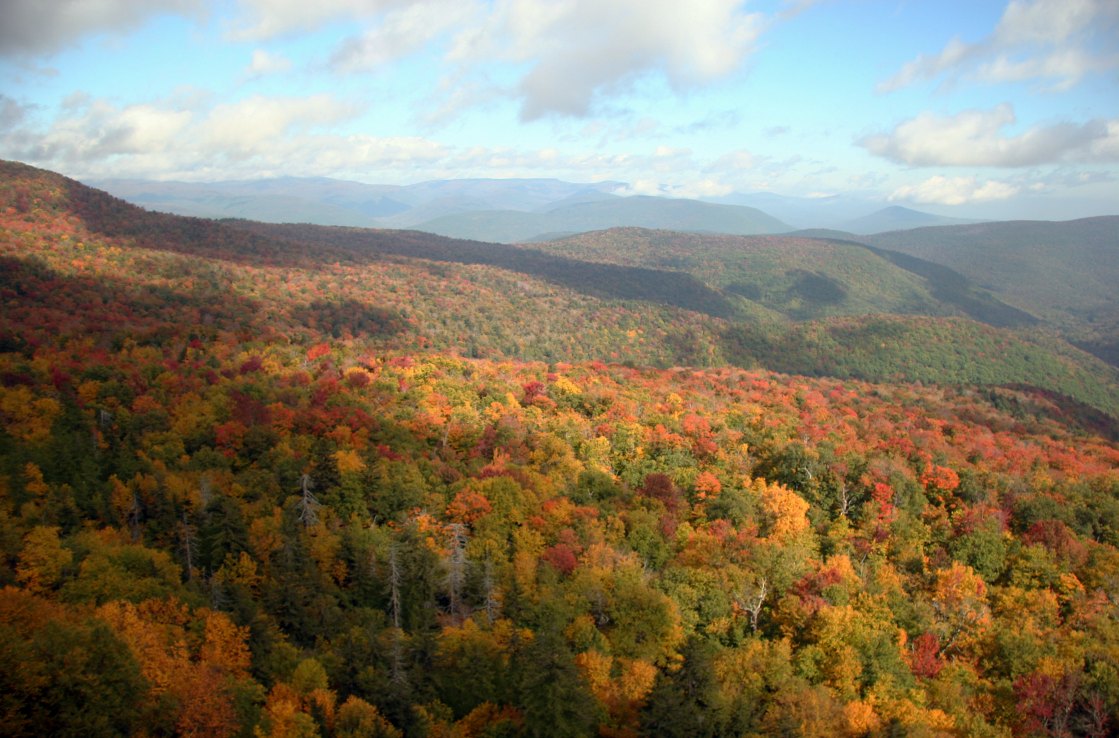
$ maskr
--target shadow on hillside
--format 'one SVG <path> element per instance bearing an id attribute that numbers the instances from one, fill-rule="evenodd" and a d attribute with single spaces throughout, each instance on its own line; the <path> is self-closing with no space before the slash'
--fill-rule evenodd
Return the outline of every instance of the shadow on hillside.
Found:
<path id="1" fill-rule="evenodd" d="M 154 250 L 197 255 L 242 264 L 288 264 L 311 268 L 324 262 L 337 260 L 338 254 L 309 255 L 299 245 L 265 237 L 212 220 L 148 211 L 118 198 L 70 179 L 63 179 L 68 209 L 93 233 L 124 242 L 118 245 L 127 246 L 127 240 L 133 240 L 136 246 Z"/>
<path id="2" fill-rule="evenodd" d="M 669 305 L 725 319 L 733 314 L 733 307 L 727 299 L 691 275 L 678 272 L 582 261 L 515 246 L 451 239 L 417 231 L 389 231 L 291 224 L 278 225 L 244 221 L 229 221 L 230 226 L 264 236 L 305 244 L 313 249 L 345 250 L 352 258 L 360 260 L 386 256 L 398 256 L 461 264 L 493 266 L 539 278 L 591 296 L 608 299 L 644 301 Z"/>
<path id="3" fill-rule="evenodd" d="M 1086 340 L 1082 341 L 1069 341 L 1075 346 L 1086 352 L 1091 354 L 1113 366 L 1119 367 L 1119 340 L 1101 340 L 1089 341 Z"/>
<path id="4" fill-rule="evenodd" d="M 367 304 L 351 299 L 317 300 L 307 305 L 295 306 L 289 314 L 300 325 L 329 335 L 336 339 L 347 335 L 356 336 L 387 337 L 403 333 L 407 329 L 404 320 L 394 311 Z"/>
<path id="5" fill-rule="evenodd" d="M 309 304 L 291 304 L 273 317 L 262 302 L 236 293 L 221 276 L 205 275 L 190 280 L 195 286 L 186 290 L 125 280 L 63 275 L 36 258 L 24 259 L 0 256 L 0 296 L 14 296 L 18 302 L 7 310 L 6 319 L 0 326 L 0 351 L 33 352 L 36 346 L 61 336 L 90 338 L 98 348 L 117 350 L 127 339 L 138 345 L 184 348 L 192 337 L 224 332 L 232 336 L 258 336 L 282 330 L 289 338 L 306 329 L 312 336 L 363 336 L 383 339 L 401 335 L 409 330 L 404 320 L 394 311 L 352 300 L 318 300 Z"/>
<path id="6" fill-rule="evenodd" d="M 964 276 L 947 267 L 902 253 L 879 248 L 855 241 L 826 238 L 821 240 L 863 247 L 891 263 L 924 279 L 928 285 L 934 298 L 955 307 L 968 316 L 978 321 L 995 327 L 1009 328 L 1036 325 L 1040 320 L 1029 313 L 1004 303 L 993 296 L 976 290 Z"/>
<path id="7" fill-rule="evenodd" d="M 1032 408 L 1020 402 L 1008 402 L 992 391 L 988 393 L 988 399 L 995 407 L 1017 417 L 1024 416 L 1031 412 L 1037 416 L 1050 417 L 1065 424 L 1105 438 L 1113 442 L 1119 441 L 1119 419 L 1112 416 L 1094 407 L 1062 393 L 1027 384 L 1007 384 L 1006 388 L 1040 399 Z"/>
<path id="8" fill-rule="evenodd" d="M 339 262 L 364 262 L 390 255 L 464 264 L 488 265 L 537 277 L 591 296 L 609 299 L 644 301 L 670 305 L 718 317 L 729 317 L 734 309 L 722 295 L 688 274 L 661 270 L 586 262 L 513 246 L 452 239 L 414 231 L 386 231 L 306 225 L 278 225 L 235 220 L 219 221 L 150 212 L 73 180 L 62 178 L 67 207 L 93 233 L 148 249 L 195 255 L 236 263 L 260 265 L 288 265 L 311 270 Z"/>

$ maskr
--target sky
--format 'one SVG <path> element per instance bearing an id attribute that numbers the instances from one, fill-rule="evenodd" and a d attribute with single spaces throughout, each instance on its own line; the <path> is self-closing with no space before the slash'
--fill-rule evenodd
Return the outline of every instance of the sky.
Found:
<path id="1" fill-rule="evenodd" d="M 1119 213 L 1119 2 L 1112 0 L 221 0 L 1 0 L 0 5 L 0 155 L 83 180 L 118 178 L 207 181 L 314 175 L 390 185 L 459 178 L 555 178 L 576 182 L 617 181 L 619 193 L 701 198 L 760 192 L 809 198 L 843 195 L 962 217 L 1063 219 Z"/>

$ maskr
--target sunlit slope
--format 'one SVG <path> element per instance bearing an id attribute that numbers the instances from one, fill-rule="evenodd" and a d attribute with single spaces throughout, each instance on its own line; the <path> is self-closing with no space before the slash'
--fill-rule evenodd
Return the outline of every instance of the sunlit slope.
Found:
<path id="1" fill-rule="evenodd" d="M 96 345 L 112 347 L 126 341 L 157 345 L 169 340 L 167 316 L 190 335 L 281 336 L 293 350 L 306 349 L 323 335 L 378 351 L 445 351 L 467 356 L 551 361 L 602 360 L 653 366 L 742 364 L 805 374 L 928 382 L 1038 386 L 1119 415 L 1115 371 L 1057 339 L 978 325 L 949 301 L 938 300 L 924 278 L 857 246 L 800 239 L 724 239 L 628 230 L 612 234 L 609 250 L 587 239 L 529 248 L 446 239 L 424 233 L 210 221 L 150 213 L 55 174 L 7 163 L 0 181 L 0 254 L 4 259 L 5 313 L 0 319 L 4 341 L 25 351 L 57 332 L 86 335 Z M 889 326 L 888 351 L 877 330 Z M 40 328 L 17 332 L 13 321 Z"/>
<path id="2" fill-rule="evenodd" d="M 851 241 L 785 236 L 738 237 L 631 229 L 614 229 L 585 234 L 538 246 L 560 254 L 591 261 L 676 270 L 688 273 L 728 294 L 755 302 L 793 319 L 812 319 L 832 316 L 887 313 L 939 316 L 966 315 L 1004 327 L 1032 323 L 1030 315 L 1010 308 L 942 267 L 934 274 L 935 264 L 899 263 L 890 255 Z"/>
<path id="3" fill-rule="evenodd" d="M 947 266 L 995 292 L 1002 300 L 1040 317 L 1073 340 L 1115 364 L 1119 364 L 1119 296 L 1119 215 L 1061 222 L 1021 221 L 917 229 L 865 237 L 871 244 Z"/>

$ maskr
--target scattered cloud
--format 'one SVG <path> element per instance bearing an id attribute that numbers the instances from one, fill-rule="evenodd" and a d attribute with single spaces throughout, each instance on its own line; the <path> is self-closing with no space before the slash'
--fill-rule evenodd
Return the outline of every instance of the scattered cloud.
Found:
<path id="1" fill-rule="evenodd" d="M 326 95 L 302 97 L 250 97 L 236 102 L 199 109 L 177 106 L 170 102 L 122 106 L 77 92 L 62 105 L 58 117 L 43 130 L 22 119 L 0 133 L 0 147 L 5 156 L 77 176 L 120 176 L 196 178 L 220 170 L 223 179 L 233 176 L 256 176 L 268 171 L 294 173 L 353 172 L 355 167 L 372 164 L 395 164 L 407 160 L 430 158 L 433 151 L 443 152 L 444 146 L 423 139 L 408 137 L 345 136 L 324 133 L 323 128 L 349 119 L 359 112 L 354 106 Z"/>
<path id="2" fill-rule="evenodd" d="M 1052 164 L 1067 160 L 1119 160 L 1119 121 L 1096 120 L 1081 124 L 1061 123 L 1033 127 L 1018 135 L 1005 135 L 1004 130 L 1016 122 L 1013 106 L 1004 103 L 989 110 L 970 110 L 948 117 L 925 113 L 901 123 L 890 132 L 867 136 L 856 142 L 871 153 L 898 163 L 914 166 L 974 166 L 1019 167 Z"/>
<path id="3" fill-rule="evenodd" d="M 966 79 L 982 83 L 996 83 L 1044 80 L 1049 91 L 1064 91 L 1076 85 L 1085 75 L 1119 68 L 1119 54 L 1114 43 L 1119 7 L 1113 0 L 1013 0 L 1008 3 L 998 24 L 991 34 L 978 42 L 968 43 L 955 37 L 938 53 L 930 55 L 922 54 L 906 64 L 894 76 L 878 84 L 879 92 L 891 92 L 922 81 L 943 77 L 948 81 Z"/>
<path id="4" fill-rule="evenodd" d="M 251 61 L 246 71 L 247 75 L 251 77 L 257 77 L 289 71 L 292 67 L 290 59 L 278 54 L 274 54 L 262 49 L 258 49 L 253 52 Z"/>
<path id="5" fill-rule="evenodd" d="M 789 19 L 793 18 L 807 10 L 813 6 L 821 4 L 828 0 L 783 0 L 781 9 L 778 16 L 783 19 Z"/>
<path id="6" fill-rule="evenodd" d="M 260 41 L 286 35 L 313 31 L 329 22 L 341 19 L 357 19 L 375 16 L 393 8 L 408 4 L 409 0 L 239 0 L 242 15 L 231 24 L 228 35 L 233 41 Z"/>
<path id="7" fill-rule="evenodd" d="M 201 15 L 205 7 L 203 0 L 99 0 L 82 2 L 73 0 L 4 0 L 2 18 L 0 25 L 0 56 L 36 55 L 53 53 L 76 43 L 86 35 L 99 32 L 120 33 L 134 29 L 152 17 L 162 14 Z"/>
<path id="8" fill-rule="evenodd" d="M 466 25 L 479 15 L 481 9 L 475 3 L 462 0 L 432 0 L 407 5 L 387 12 L 379 22 L 361 35 L 346 39 L 331 55 L 329 66 L 336 71 L 349 72 L 367 71 L 406 56 L 422 48 L 431 41 L 452 29 Z"/>
<path id="9" fill-rule="evenodd" d="M 734 193 L 734 187 L 714 179 L 698 179 L 676 184 L 668 184 L 655 179 L 641 178 L 614 189 L 611 193 L 620 196 L 647 196 L 692 199 L 716 198 L 725 196 Z"/>
<path id="10" fill-rule="evenodd" d="M 190 122 L 190 112 L 163 109 L 150 105 L 135 105 L 118 108 L 105 101 L 96 100 L 77 94 L 70 97 L 64 107 L 65 115 L 57 120 L 49 130 L 38 134 L 20 127 L 4 136 L 5 150 L 13 150 L 16 158 L 35 163 L 44 162 L 59 168 L 79 167 L 87 162 L 98 161 L 168 149 Z"/>
<path id="11" fill-rule="evenodd" d="M 13 128 L 24 120 L 26 116 L 26 108 L 13 99 L 0 93 L 0 131 Z"/>
<path id="12" fill-rule="evenodd" d="M 603 95 L 626 90 L 648 74 L 661 74 L 676 91 L 707 84 L 738 69 L 772 20 L 761 14 L 743 12 L 741 0 L 700 0 L 684 4 L 673 0 L 570 0 L 561 4 L 547 0 L 519 0 L 500 3 L 475 27 L 459 31 L 447 56 L 450 61 L 474 68 L 500 61 L 526 67 L 511 93 L 520 101 L 523 121 L 554 115 L 585 118 Z"/>
<path id="13" fill-rule="evenodd" d="M 680 126 L 675 129 L 676 133 L 691 135 L 724 129 L 733 129 L 741 123 L 743 115 L 737 110 L 724 110 L 722 111 L 713 111 L 702 118 L 684 126 Z"/>
<path id="14" fill-rule="evenodd" d="M 226 156 L 241 158 L 252 155 L 271 146 L 276 139 L 319 126 L 340 122 L 353 117 L 359 111 L 352 105 L 343 103 L 328 95 L 315 95 L 303 98 L 254 96 L 231 104 L 220 105 L 212 109 L 199 127 L 203 139 L 209 147 L 222 151 Z"/>
<path id="15" fill-rule="evenodd" d="M 771 15 L 747 11 L 745 0 L 564 0 L 314 0 L 236 0 L 237 16 L 228 23 L 227 38 L 240 42 L 256 42 L 311 32 L 336 21 L 357 22 L 365 30 L 344 39 L 329 54 L 325 66 L 333 72 L 364 73 L 419 52 L 442 53 L 446 70 L 443 103 L 429 106 L 439 112 L 431 120 L 445 119 L 461 106 L 492 99 L 495 92 L 518 103 L 522 121 L 554 116 L 585 117 L 601 110 L 611 96 L 628 91 L 652 78 L 663 80 L 678 93 L 705 86 L 740 69 L 765 31 L 816 3 L 812 0 L 787 1 Z M 10 0 L 0 32 L 0 52 L 40 52 L 61 47 L 92 31 L 129 29 L 158 13 L 202 13 L 207 7 L 205 0 Z M 258 49 L 244 73 L 255 77 L 291 69 L 287 58 Z M 727 125 L 729 118 L 701 122 L 697 125 Z M 475 92 L 458 95 L 460 84 Z"/>
<path id="16" fill-rule="evenodd" d="M 938 175 L 927 179 L 917 185 L 908 185 L 898 188 L 888 197 L 889 201 L 905 201 L 922 204 L 961 205 L 970 203 L 1010 199 L 1021 191 L 1021 187 L 994 180 L 979 181 L 976 177 L 947 177 Z"/>
<path id="17" fill-rule="evenodd" d="M 724 154 L 719 157 L 707 167 L 706 171 L 713 172 L 733 172 L 754 169 L 758 164 L 758 158 L 749 151 L 743 149 L 739 149 Z"/>
<path id="18" fill-rule="evenodd" d="M 514 177 L 543 172 L 582 181 L 635 178 L 639 172 L 672 186 L 655 185 L 662 194 L 681 196 L 722 194 L 731 190 L 715 176 L 702 174 L 691 149 L 661 145 L 641 154 L 582 152 L 566 152 L 553 147 L 522 149 L 486 146 L 457 147 L 419 136 L 340 135 L 331 131 L 362 111 L 351 104 L 330 96 L 280 97 L 253 96 L 219 105 L 196 91 L 149 104 L 122 105 L 80 92 L 69 96 L 52 122 L 40 128 L 11 100 L 0 97 L 0 114 L 10 117 L 11 126 L 0 129 L 0 151 L 9 157 L 85 179 L 129 177 L 193 180 L 250 178 L 285 175 L 329 175 L 365 180 L 392 181 L 477 176 Z"/>

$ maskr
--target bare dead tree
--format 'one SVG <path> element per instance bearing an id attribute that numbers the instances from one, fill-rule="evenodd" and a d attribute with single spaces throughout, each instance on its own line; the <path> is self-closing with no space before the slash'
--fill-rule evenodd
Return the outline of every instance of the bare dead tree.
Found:
<path id="1" fill-rule="evenodd" d="M 301 478 L 301 499 L 299 503 L 299 518 L 305 527 L 310 527 L 318 523 L 318 509 L 322 506 L 312 492 L 313 482 L 309 474 L 304 473 Z"/>
<path id="2" fill-rule="evenodd" d="M 461 617 L 463 608 L 462 595 L 466 580 L 466 572 L 469 563 L 465 552 L 467 541 L 466 526 L 461 523 L 452 523 L 447 526 L 450 537 L 451 548 L 447 563 L 447 572 L 446 583 L 449 600 L 450 613 L 457 618 Z"/>
<path id="3" fill-rule="evenodd" d="M 398 561 L 397 545 L 394 543 L 390 545 L 389 557 L 390 606 L 393 628 L 400 629 L 401 615 L 400 611 L 401 607 L 399 587 L 400 587 L 400 571 Z"/>
<path id="4" fill-rule="evenodd" d="M 401 628 L 401 611 L 400 588 L 401 575 L 398 558 L 397 546 L 395 542 L 390 545 L 389 558 L 390 607 L 393 625 L 393 638 L 390 671 L 390 680 L 394 683 L 400 685 L 406 684 L 407 678 L 404 667 L 404 653 L 403 632 Z"/>
<path id="5" fill-rule="evenodd" d="M 746 588 L 741 596 L 735 598 L 737 603 L 749 615 L 752 631 L 756 632 L 761 611 L 768 594 L 768 581 L 766 577 L 762 577 L 756 585 Z"/>
<path id="6" fill-rule="evenodd" d="M 846 517 L 848 514 L 852 500 L 845 483 L 840 482 L 839 487 L 839 496 L 838 500 L 839 504 L 839 517 Z"/>

